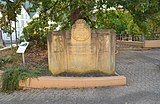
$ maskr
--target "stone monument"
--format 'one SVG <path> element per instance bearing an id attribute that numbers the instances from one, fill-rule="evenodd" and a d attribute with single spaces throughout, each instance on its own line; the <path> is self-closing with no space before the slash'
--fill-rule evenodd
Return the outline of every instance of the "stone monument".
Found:
<path id="1" fill-rule="evenodd" d="M 85 20 L 82 19 L 78 19 L 72 27 L 71 31 L 51 31 L 48 36 L 48 54 L 49 70 L 54 74 L 58 74 L 62 72 L 76 72 L 83 73 L 87 72 L 98 71 L 103 72 L 109 74 L 115 74 L 115 35 L 113 31 L 111 30 L 101 29 L 91 30 L 90 26 L 87 24 Z"/>

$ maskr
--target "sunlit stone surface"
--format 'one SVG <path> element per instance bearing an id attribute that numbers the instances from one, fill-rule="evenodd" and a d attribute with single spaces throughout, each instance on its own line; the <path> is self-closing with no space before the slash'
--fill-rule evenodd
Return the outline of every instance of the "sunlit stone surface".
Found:
<path id="1" fill-rule="evenodd" d="M 115 72 L 115 35 L 113 31 L 111 30 L 107 30 L 103 29 L 101 30 L 91 30 L 90 27 L 83 19 L 78 19 L 72 27 L 71 31 L 56 31 L 58 32 L 53 31 L 49 33 L 48 38 L 48 53 L 49 69 L 53 74 L 57 74 L 61 72 L 82 72 L 99 71 L 110 74 L 114 74 Z"/>

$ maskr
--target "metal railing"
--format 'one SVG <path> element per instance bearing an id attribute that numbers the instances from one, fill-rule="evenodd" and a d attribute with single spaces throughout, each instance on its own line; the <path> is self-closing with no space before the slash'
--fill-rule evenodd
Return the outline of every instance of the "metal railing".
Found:
<path id="1" fill-rule="evenodd" d="M 125 34 L 123 35 L 116 35 L 116 47 L 118 50 L 125 49 L 133 49 L 142 48 L 143 46 L 144 36 L 142 35 L 131 35 Z"/>
<path id="2" fill-rule="evenodd" d="M 132 35 L 124 34 L 122 35 L 116 35 L 116 40 L 119 41 L 142 41 L 140 42 L 144 41 L 144 35 Z"/>

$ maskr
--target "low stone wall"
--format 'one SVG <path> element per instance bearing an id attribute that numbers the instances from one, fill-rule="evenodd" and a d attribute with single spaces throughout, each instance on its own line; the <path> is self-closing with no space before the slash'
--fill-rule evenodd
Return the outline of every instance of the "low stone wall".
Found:
<path id="1" fill-rule="evenodd" d="M 44 76 L 37 78 L 29 78 L 29 79 L 24 81 L 20 81 L 19 86 L 24 89 L 39 88 L 39 89 L 50 88 L 60 88 L 58 89 L 65 88 L 92 88 L 99 87 L 116 86 L 121 86 L 126 85 L 127 81 L 126 83 L 126 77 L 122 76 L 118 76 L 120 75 L 116 76 L 102 77 L 58 77 L 48 76 Z M 1 80 L 2 74 L 5 72 L 1 71 L 0 72 L 0 89 L 2 86 L 2 82 Z"/>
<path id="2" fill-rule="evenodd" d="M 143 42 L 135 41 L 116 41 L 116 44 L 121 45 L 127 45 L 140 47 L 143 46 Z"/>
<path id="3" fill-rule="evenodd" d="M 160 40 L 145 40 L 144 43 L 144 47 L 147 48 L 160 48 Z"/>
<path id="4" fill-rule="evenodd" d="M 23 89 L 28 88 L 43 88 L 41 89 L 46 88 L 89 88 L 102 87 L 111 86 L 126 85 L 126 77 L 122 76 L 118 76 L 102 77 L 58 77 L 46 76 L 42 76 L 44 77 L 35 78 L 20 82 L 20 87 L 25 88 Z"/>

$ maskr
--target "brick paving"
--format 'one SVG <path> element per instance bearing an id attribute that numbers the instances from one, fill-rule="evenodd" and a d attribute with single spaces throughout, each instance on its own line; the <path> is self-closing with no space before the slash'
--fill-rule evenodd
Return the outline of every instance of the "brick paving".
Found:
<path id="1" fill-rule="evenodd" d="M 106 87 L 102 88 L 86 89 L 67 89 L 69 90 L 63 89 L 49 89 L 41 90 L 37 89 L 22 91 L 17 91 L 11 94 L 8 94 L 0 93 L 0 104 L 160 104 L 160 49 L 151 49 L 153 50 L 141 51 L 124 51 L 119 53 L 116 58 L 116 68 L 118 73 L 127 77 L 127 84 L 126 86 Z"/>

